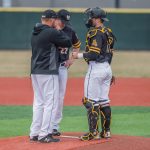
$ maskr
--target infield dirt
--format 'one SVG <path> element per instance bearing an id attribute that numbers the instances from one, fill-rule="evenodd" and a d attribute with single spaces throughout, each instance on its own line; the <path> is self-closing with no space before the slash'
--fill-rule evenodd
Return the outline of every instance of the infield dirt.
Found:
<path id="1" fill-rule="evenodd" d="M 29 137 L 18 137 L 2 139 L 0 141 L 0 150 L 35 150 L 33 149 L 40 150 L 69 150 L 100 150 L 98 149 L 113 150 L 150 150 L 150 138 L 139 137 L 129 136 L 116 136 L 114 134 L 110 140 L 103 140 L 105 139 L 84 142 L 77 139 L 61 138 L 61 142 L 57 143 L 44 144 L 38 143 L 33 143 L 29 142 Z M 150 106 L 150 91 L 149 93 L 150 85 L 150 78 L 118 78 L 116 81 L 116 85 L 117 86 L 113 85 L 110 92 L 110 97 L 112 100 L 111 105 L 114 106 Z M 32 89 L 31 82 L 29 78 L 0 78 L 0 105 L 32 105 L 33 92 Z M 76 106 L 81 105 L 81 99 L 83 95 L 83 88 L 84 78 L 77 78 L 75 79 L 71 78 L 68 82 L 66 95 L 65 100 L 65 105 L 70 106 Z M 81 135 L 81 133 L 63 133 L 66 135 Z"/>
<path id="2" fill-rule="evenodd" d="M 102 149 L 109 150 L 142 150 L 149 150 L 150 144 L 150 138 L 139 137 L 127 136 L 116 136 L 114 135 L 111 139 L 107 140 L 103 139 L 99 140 L 87 141 L 81 141 L 78 139 L 60 138 L 62 140 L 58 143 L 53 143 L 45 144 L 36 142 L 32 143 L 30 142 L 28 137 L 18 137 L 3 139 L 0 140 L 0 150 L 43 150 L 85 150 L 98 150 Z M 81 133 L 63 133 L 66 135 L 81 135 Z"/>
<path id="3" fill-rule="evenodd" d="M 150 106 L 150 78 L 117 78 L 116 80 L 116 84 L 112 85 L 110 93 L 111 105 L 114 106 Z M 32 105 L 33 98 L 33 94 L 31 80 L 28 78 L 0 78 L 0 105 Z M 84 78 L 69 78 L 67 86 L 67 89 L 65 99 L 65 106 L 78 106 L 82 105 L 81 100 L 83 96 L 83 94 Z"/>

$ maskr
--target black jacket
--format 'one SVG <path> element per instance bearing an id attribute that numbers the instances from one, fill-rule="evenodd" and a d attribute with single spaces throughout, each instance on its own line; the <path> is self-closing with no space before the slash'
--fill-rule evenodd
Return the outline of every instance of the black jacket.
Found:
<path id="1" fill-rule="evenodd" d="M 31 42 L 32 49 L 31 66 L 31 74 L 58 74 L 58 69 L 59 65 L 58 61 L 59 53 L 57 48 L 55 47 L 71 47 L 71 41 L 69 37 L 62 31 L 58 31 L 55 29 L 46 25 L 44 25 L 40 23 L 38 23 L 34 28 L 32 35 Z"/>

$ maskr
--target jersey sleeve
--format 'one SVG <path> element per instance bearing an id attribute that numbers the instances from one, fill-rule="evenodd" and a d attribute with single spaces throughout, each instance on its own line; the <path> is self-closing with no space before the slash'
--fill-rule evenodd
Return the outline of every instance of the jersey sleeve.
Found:
<path id="1" fill-rule="evenodd" d="M 72 31 L 72 44 L 73 48 L 80 48 L 81 44 L 80 40 L 79 40 L 77 35 L 75 31 Z"/>
<path id="2" fill-rule="evenodd" d="M 71 47 L 72 45 L 71 39 L 69 38 L 65 32 L 61 31 L 53 30 L 51 39 L 54 44 L 59 47 Z"/>

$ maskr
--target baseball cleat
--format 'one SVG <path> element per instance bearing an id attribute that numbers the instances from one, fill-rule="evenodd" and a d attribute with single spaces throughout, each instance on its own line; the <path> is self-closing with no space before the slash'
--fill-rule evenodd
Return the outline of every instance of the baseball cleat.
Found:
<path id="1" fill-rule="evenodd" d="M 81 140 L 83 141 L 96 140 L 100 139 L 99 133 L 98 132 L 95 134 L 94 134 L 90 132 L 88 133 L 87 133 L 80 137 Z"/>
<path id="2" fill-rule="evenodd" d="M 61 134 L 57 129 L 53 129 L 52 135 L 55 136 L 60 136 Z"/>
<path id="3" fill-rule="evenodd" d="M 55 142 L 59 142 L 60 140 L 61 139 L 57 139 L 53 138 L 52 134 L 49 134 L 43 138 L 39 140 L 38 141 L 42 143 L 48 143 Z"/>
<path id="4" fill-rule="evenodd" d="M 34 136 L 30 137 L 30 142 L 34 142 L 38 141 L 38 136 Z"/>
<path id="5" fill-rule="evenodd" d="M 100 137 L 103 138 L 107 138 L 105 139 L 111 138 L 111 134 L 110 131 L 105 131 L 107 132 L 103 131 L 100 133 Z"/>

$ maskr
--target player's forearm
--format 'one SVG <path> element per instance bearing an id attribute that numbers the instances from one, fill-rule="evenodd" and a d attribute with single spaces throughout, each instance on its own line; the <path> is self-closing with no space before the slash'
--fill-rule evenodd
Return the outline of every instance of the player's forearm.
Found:
<path id="1" fill-rule="evenodd" d="M 85 58 L 83 59 L 90 60 L 96 60 L 97 56 L 98 58 L 99 53 L 93 52 L 86 52 L 84 53 L 80 53 L 76 54 L 75 58 L 78 59 Z"/>

